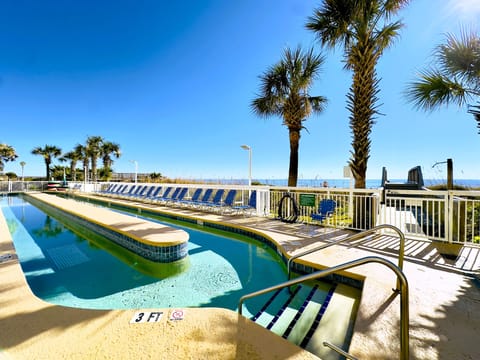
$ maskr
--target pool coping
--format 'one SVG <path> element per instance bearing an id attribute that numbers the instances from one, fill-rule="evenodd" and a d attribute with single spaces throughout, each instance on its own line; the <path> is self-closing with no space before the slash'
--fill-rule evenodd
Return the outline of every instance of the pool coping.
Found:
<path id="1" fill-rule="evenodd" d="M 129 358 L 143 354 L 154 357 L 161 350 L 164 358 L 202 358 L 221 359 L 228 358 L 243 359 L 260 358 L 316 359 L 315 356 L 289 343 L 230 310 L 210 308 L 187 308 L 184 321 L 169 321 L 170 309 L 163 309 L 166 314 L 158 323 L 130 326 L 129 322 L 135 311 L 105 311 L 73 309 L 50 305 L 36 298 L 29 289 L 16 258 L 0 263 L 0 333 L 7 335 L 0 338 L 0 358 L 27 358 L 34 353 L 38 359 L 49 358 L 55 353 L 56 358 L 82 358 L 99 356 L 105 358 Z M 407 260 L 404 269 L 410 284 L 411 359 L 433 359 L 452 358 L 461 359 L 480 358 L 480 352 L 474 334 L 478 333 L 478 299 L 480 295 L 479 289 L 471 286 L 469 280 L 463 275 L 430 268 Z M 395 277 L 385 273 L 376 265 L 357 272 L 365 277 L 364 288 L 350 349 L 351 353 L 359 358 L 372 359 L 387 359 L 398 358 L 398 297 L 393 296 L 391 289 L 395 282 Z M 278 231 L 276 226 L 260 227 L 275 222 L 261 218 L 255 219 L 257 223 L 238 218 L 205 213 L 191 213 L 181 209 L 168 209 L 173 213 L 187 214 L 202 221 L 214 221 L 232 223 L 236 226 L 244 226 L 271 238 L 290 256 L 303 246 L 291 245 L 304 239 L 295 232 Z M 319 254 L 312 254 L 305 257 L 306 262 L 327 267 L 369 254 L 364 250 L 334 246 Z M 0 255 L 15 253 L 5 220 L 0 216 Z M 432 321 L 445 325 L 440 328 L 431 326 Z M 443 320 L 446 310 L 455 315 Z M 441 288 L 436 284 L 437 278 L 443 282 Z M 455 303 L 459 307 L 448 307 Z M 27 330 L 33 326 L 35 330 Z"/>

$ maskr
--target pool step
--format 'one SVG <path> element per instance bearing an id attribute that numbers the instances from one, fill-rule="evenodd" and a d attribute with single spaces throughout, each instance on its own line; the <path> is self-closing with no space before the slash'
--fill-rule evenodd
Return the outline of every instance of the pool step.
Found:
<path id="1" fill-rule="evenodd" d="M 301 285 L 291 288 L 291 292 L 287 289 L 277 290 L 268 300 L 258 313 L 252 317 L 253 321 L 325 360 L 338 359 L 338 354 L 323 345 L 323 341 L 328 341 L 348 351 L 350 333 L 358 305 L 359 290 L 340 284 L 317 283 L 312 286 Z"/>

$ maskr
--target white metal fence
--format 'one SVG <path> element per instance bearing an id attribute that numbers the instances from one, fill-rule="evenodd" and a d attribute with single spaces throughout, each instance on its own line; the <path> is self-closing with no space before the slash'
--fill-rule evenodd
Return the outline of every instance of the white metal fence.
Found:
<path id="1" fill-rule="evenodd" d="M 335 210 L 322 221 L 322 225 L 346 229 L 365 230 L 377 225 L 386 224 L 394 225 L 404 232 L 408 238 L 413 238 L 445 241 L 453 243 L 475 244 L 480 246 L 480 191 L 444 191 L 361 189 L 271 187 L 266 186 L 250 187 L 237 185 L 183 184 L 146 184 L 165 187 L 172 186 L 188 187 L 192 193 L 194 188 L 234 188 L 239 190 L 236 202 L 247 204 L 250 192 L 257 189 L 257 215 L 275 218 L 288 222 L 315 223 L 311 215 L 318 212 L 320 201 L 328 199 L 335 201 Z M 43 190 L 47 188 L 47 182 L 0 181 L 0 193 L 6 193 Z M 106 189 L 109 183 L 69 183 L 71 189 L 89 192 Z"/>

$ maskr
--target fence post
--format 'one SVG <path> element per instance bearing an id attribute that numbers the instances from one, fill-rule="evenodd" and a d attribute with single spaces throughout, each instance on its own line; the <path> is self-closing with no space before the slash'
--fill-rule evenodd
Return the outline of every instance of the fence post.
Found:
<path id="1" fill-rule="evenodd" d="M 446 239 L 448 243 L 452 243 L 453 241 L 453 221 L 454 213 L 453 209 L 454 203 L 453 199 L 454 197 L 450 190 L 448 190 L 446 195 L 447 197 L 446 202 L 447 206 L 445 206 L 445 233 Z"/>

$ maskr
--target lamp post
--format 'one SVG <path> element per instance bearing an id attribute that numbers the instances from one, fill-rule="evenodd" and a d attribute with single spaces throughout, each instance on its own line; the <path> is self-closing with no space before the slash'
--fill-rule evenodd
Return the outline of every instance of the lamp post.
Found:
<path id="1" fill-rule="evenodd" d="M 20 163 L 22 170 L 22 181 L 24 181 L 24 168 L 26 164 L 26 162 L 22 161 Z"/>
<path id="2" fill-rule="evenodd" d="M 250 188 L 252 181 L 252 150 L 250 146 L 246 145 L 241 145 L 241 148 L 248 151 L 249 153 L 249 170 L 248 185 Z"/>
<path id="3" fill-rule="evenodd" d="M 130 160 L 130 162 L 134 163 L 135 167 L 135 172 L 134 181 L 135 185 L 137 182 L 138 166 L 138 162 L 135 160 Z"/>

